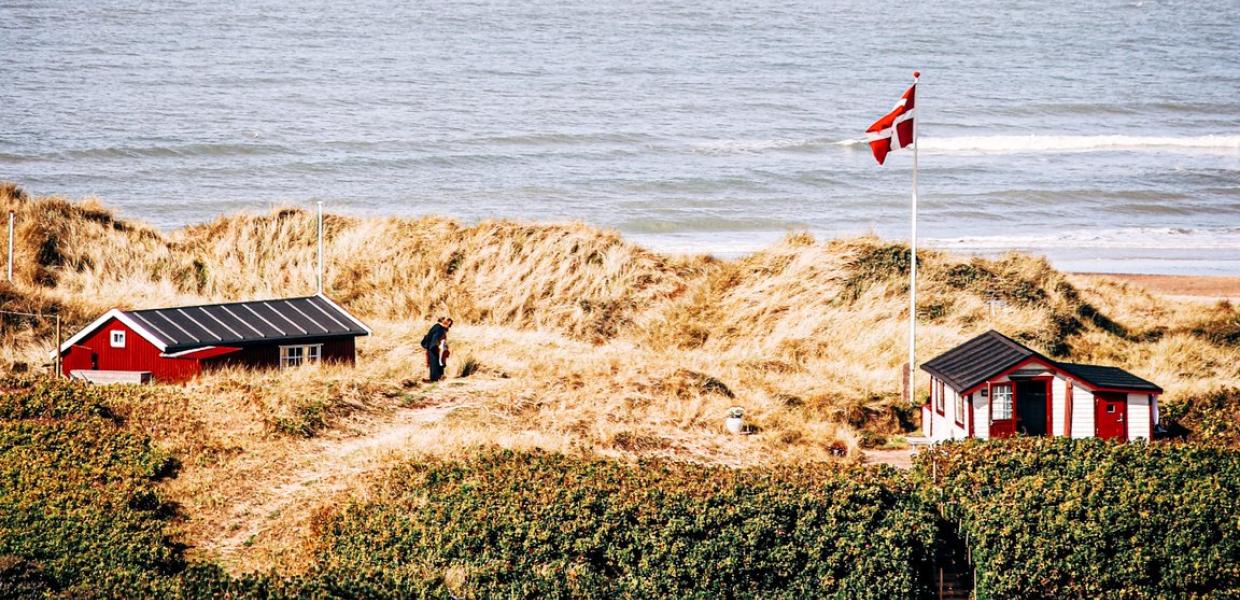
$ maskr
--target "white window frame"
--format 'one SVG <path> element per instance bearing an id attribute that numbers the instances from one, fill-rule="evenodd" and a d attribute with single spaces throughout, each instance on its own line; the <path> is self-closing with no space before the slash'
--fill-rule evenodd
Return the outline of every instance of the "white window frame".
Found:
<path id="1" fill-rule="evenodd" d="M 1014 403 L 1015 401 L 1014 384 L 1008 383 L 994 385 L 991 394 L 991 415 L 992 421 L 1003 420 L 1009 420 L 1014 418 Z"/>
<path id="2" fill-rule="evenodd" d="M 110 347 L 115 348 L 126 348 L 126 332 L 123 330 L 111 330 L 109 333 L 109 337 Z"/>
<path id="3" fill-rule="evenodd" d="M 279 348 L 279 366 L 282 368 L 290 368 L 305 365 L 315 365 L 320 363 L 322 358 L 322 348 L 323 344 L 282 345 Z"/>

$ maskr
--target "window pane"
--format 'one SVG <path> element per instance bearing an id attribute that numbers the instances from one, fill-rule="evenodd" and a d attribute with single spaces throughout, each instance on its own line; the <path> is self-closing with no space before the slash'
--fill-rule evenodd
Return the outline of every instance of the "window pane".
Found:
<path id="1" fill-rule="evenodd" d="M 303 363 L 305 352 L 305 347 L 301 346 L 286 346 L 288 347 L 281 347 L 280 365 L 284 367 L 297 366 Z"/>
<path id="2" fill-rule="evenodd" d="M 1012 390 L 1010 386 L 993 387 L 993 419 L 998 420 L 1012 419 Z"/>

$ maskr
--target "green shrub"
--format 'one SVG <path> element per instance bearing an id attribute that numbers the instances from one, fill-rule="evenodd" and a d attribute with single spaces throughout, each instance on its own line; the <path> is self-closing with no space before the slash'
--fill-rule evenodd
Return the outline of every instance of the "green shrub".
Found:
<path id="1" fill-rule="evenodd" d="M 848 276 L 843 282 L 842 298 L 850 302 L 856 302 L 873 284 L 907 276 L 911 267 L 911 252 L 908 246 L 901 244 L 882 244 L 878 245 L 868 245 L 860 249 L 857 254 L 847 265 Z M 919 265 L 923 260 L 919 254 Z"/>
<path id="2" fill-rule="evenodd" d="M 1183 427 L 1190 439 L 1196 442 L 1240 447 L 1240 388 L 1218 388 L 1202 394 L 1186 397 L 1162 407 L 1161 418 L 1175 429 L 1176 425 Z"/>
<path id="3" fill-rule="evenodd" d="M 921 579 L 934 533 L 934 514 L 916 499 L 906 479 L 889 470 L 842 469 L 828 466 L 743 470 L 654 462 L 633 466 L 614 461 L 574 458 L 538 452 L 522 453 L 491 452 L 460 462 L 410 463 L 388 472 L 377 500 L 345 507 L 327 521 L 320 558 L 322 567 L 345 573 L 412 573 L 424 578 L 430 573 L 460 573 L 456 594 L 466 597 L 701 597 L 819 597 L 874 598 L 910 597 L 925 592 Z"/>
<path id="4" fill-rule="evenodd" d="M 118 587 L 127 591 L 123 595 L 153 595 L 164 589 L 165 577 L 184 568 L 181 549 L 164 530 L 174 511 L 156 494 L 155 479 L 171 471 L 172 458 L 152 447 L 148 440 L 127 433 L 105 404 L 105 392 L 64 382 L 8 380 L 0 397 L 0 557 L 5 557 L 2 569 L 18 582 L 11 595 L 21 597 L 34 586 L 75 596 L 84 594 L 111 595 L 100 591 Z"/>
<path id="5" fill-rule="evenodd" d="M 947 517 L 958 522 L 969 543 L 977 570 L 977 598 L 1063 598 L 1072 597 L 1173 598 L 1236 597 L 1240 590 L 1240 453 L 1231 450 L 1185 445 L 1118 444 L 1101 440 L 1033 439 L 974 441 L 942 445 L 917 456 L 917 471 L 932 501 L 939 501 Z"/>

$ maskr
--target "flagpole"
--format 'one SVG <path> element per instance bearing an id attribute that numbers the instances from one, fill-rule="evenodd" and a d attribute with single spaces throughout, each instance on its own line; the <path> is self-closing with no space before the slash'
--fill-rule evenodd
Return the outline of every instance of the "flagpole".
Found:
<path id="1" fill-rule="evenodd" d="M 913 156 L 911 209 L 911 249 L 909 323 L 908 348 L 908 395 L 910 402 L 915 404 L 916 343 L 917 273 L 917 206 L 918 202 L 917 183 L 918 161 L 918 130 L 917 123 L 918 119 L 913 119 Z M 914 86 L 918 83 L 920 71 L 914 71 Z"/>

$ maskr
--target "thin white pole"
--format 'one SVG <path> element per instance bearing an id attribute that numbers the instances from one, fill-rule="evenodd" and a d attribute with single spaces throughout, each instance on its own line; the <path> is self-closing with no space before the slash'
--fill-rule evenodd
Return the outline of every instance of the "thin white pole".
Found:
<path id="1" fill-rule="evenodd" d="M 323 267 L 324 261 L 323 220 L 323 202 L 318 200 L 317 205 L 318 250 L 317 273 L 317 294 L 323 294 L 324 290 L 324 271 Z"/>
<path id="2" fill-rule="evenodd" d="M 60 378 L 63 374 L 63 367 L 61 349 L 62 341 L 61 318 L 58 313 L 55 317 L 55 328 L 56 346 L 54 366 L 55 370 L 55 378 Z"/>
<path id="3" fill-rule="evenodd" d="M 7 257 L 7 281 L 13 282 L 13 272 L 14 262 L 13 258 L 14 248 L 15 212 L 10 209 L 8 218 Z"/>
<path id="4" fill-rule="evenodd" d="M 917 123 L 919 119 L 915 117 L 913 121 L 913 156 L 911 209 L 911 256 L 909 306 L 908 365 L 908 379 L 909 401 L 916 403 L 915 389 L 916 371 L 916 343 L 917 273 L 917 222 L 918 202 L 917 183 L 918 161 L 918 128 Z M 914 87 L 919 79 L 919 71 L 914 71 Z M 916 108 L 916 89 L 913 102 Z"/>

